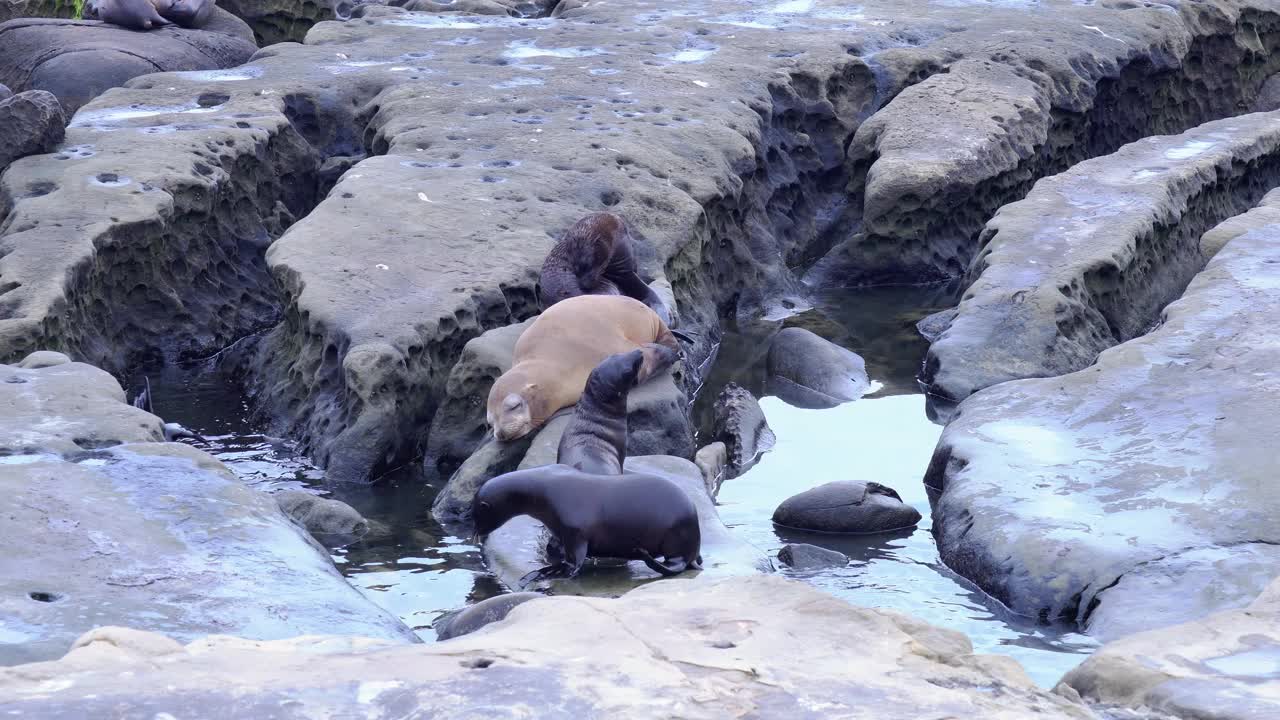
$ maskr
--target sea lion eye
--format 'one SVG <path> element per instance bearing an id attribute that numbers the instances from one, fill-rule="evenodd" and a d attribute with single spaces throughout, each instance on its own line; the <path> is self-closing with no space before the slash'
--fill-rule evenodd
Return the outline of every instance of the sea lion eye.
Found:
<path id="1" fill-rule="evenodd" d="M 505 397 L 503 403 L 503 408 L 509 411 L 517 409 L 523 404 L 523 400 L 519 395 L 512 393 Z"/>

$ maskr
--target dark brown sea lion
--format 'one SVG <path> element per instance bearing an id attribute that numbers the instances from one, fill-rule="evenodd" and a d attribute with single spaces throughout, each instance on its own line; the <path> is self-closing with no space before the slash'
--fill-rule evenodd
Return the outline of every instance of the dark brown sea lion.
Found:
<path id="1" fill-rule="evenodd" d="M 194 29 L 203 28 L 208 22 L 216 6 L 213 0 L 152 0 L 156 5 L 157 10 L 162 17 L 184 28 Z"/>
<path id="2" fill-rule="evenodd" d="M 571 226 L 548 254 L 541 271 L 540 286 L 544 306 L 549 307 L 568 298 L 588 294 L 613 295 L 621 294 L 639 300 L 652 308 L 667 325 L 671 324 L 670 309 L 639 275 L 634 253 L 632 236 L 621 216 L 607 212 L 597 212 L 586 216 Z"/>
<path id="3" fill-rule="evenodd" d="M 477 536 L 486 536 L 516 516 L 529 515 L 547 526 L 563 556 L 522 579 L 522 583 L 553 577 L 572 577 L 578 574 L 588 557 L 640 560 L 656 572 L 669 577 L 690 568 L 701 568 L 699 520 L 696 506 L 680 487 L 665 478 L 637 472 L 607 477 L 586 473 L 565 465 L 557 464 L 503 474 L 486 482 L 477 493 L 472 511 Z"/>
<path id="4" fill-rule="evenodd" d="M 640 350 L 644 358 L 636 378 L 639 384 L 670 366 L 680 355 L 679 346 L 666 324 L 649 308 L 639 301 L 624 296 L 582 295 L 559 302 L 544 311 L 522 334 L 515 346 L 514 366 L 495 381 L 488 396 L 486 418 L 498 440 L 506 441 L 520 438 L 541 427 L 555 412 L 578 402 L 591 371 L 610 355 Z"/>
<path id="5" fill-rule="evenodd" d="M 171 21 L 164 19 L 157 8 L 157 4 L 149 0 L 99 0 L 95 7 L 97 18 L 101 21 L 134 30 L 149 30 L 169 25 Z M 158 0 L 167 8 L 168 0 Z"/>
<path id="6" fill-rule="evenodd" d="M 595 475 L 621 475 L 626 454 L 627 440 L 627 400 L 630 389 L 634 387 L 644 359 L 641 351 L 636 350 L 629 353 L 613 355 L 607 358 L 590 373 L 584 390 L 574 409 L 572 418 L 561 438 L 558 448 L 557 462 Z"/>

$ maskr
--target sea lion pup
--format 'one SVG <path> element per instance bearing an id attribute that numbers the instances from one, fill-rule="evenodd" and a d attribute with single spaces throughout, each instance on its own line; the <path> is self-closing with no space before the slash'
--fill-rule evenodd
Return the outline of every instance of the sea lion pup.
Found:
<path id="1" fill-rule="evenodd" d="M 479 489 L 472 509 L 477 537 L 485 537 L 516 516 L 528 515 L 543 523 L 563 550 L 549 565 L 526 575 L 520 584 L 547 578 L 577 576 L 588 557 L 642 560 L 647 566 L 664 576 L 673 576 L 689 568 L 701 569 L 700 530 L 696 506 L 680 487 L 663 477 L 634 472 L 605 478 L 558 464 L 507 473 L 493 478 Z"/>
<path id="2" fill-rule="evenodd" d="M 598 475 L 618 475 L 622 474 L 627 444 L 627 400 L 630 389 L 634 386 L 643 361 L 643 354 L 638 349 L 629 353 L 612 355 L 591 371 L 584 390 L 558 446 L 557 463 L 570 466 L 581 471 Z"/>
<path id="3" fill-rule="evenodd" d="M 495 381 L 488 396 L 486 420 L 500 442 L 518 439 L 543 426 L 553 413 L 578 402 L 591 371 L 610 355 L 639 349 L 644 357 L 635 382 L 641 383 L 673 364 L 680 355 L 680 349 L 670 330 L 651 308 L 632 298 L 614 295 L 582 295 L 559 302 L 547 309 L 522 333 L 515 346 L 513 367 Z"/>
<path id="4" fill-rule="evenodd" d="M 134 30 L 148 30 L 169 25 L 170 21 L 161 16 L 152 0 L 99 0 L 96 5 L 96 15 L 99 20 Z M 168 0 L 158 0 L 163 6 L 168 7 Z"/>
<path id="5" fill-rule="evenodd" d="M 215 8 L 214 0 L 152 0 L 155 4 L 157 10 L 162 17 L 184 28 L 195 29 L 204 27 L 208 22 Z"/>
<path id="6" fill-rule="evenodd" d="M 671 324 L 670 310 L 665 303 L 638 274 L 638 266 L 634 256 L 632 236 L 621 216 L 607 212 L 598 212 L 587 215 L 571 226 L 548 254 L 541 269 L 540 286 L 544 306 L 549 307 L 568 298 L 586 294 L 615 295 L 620 294 L 637 299 L 652 308 L 667 325 Z"/>

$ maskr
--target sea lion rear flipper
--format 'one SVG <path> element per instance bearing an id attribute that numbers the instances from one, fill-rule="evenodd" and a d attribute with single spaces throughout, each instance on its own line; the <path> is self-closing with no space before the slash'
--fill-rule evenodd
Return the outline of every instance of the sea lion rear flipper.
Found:
<path id="1" fill-rule="evenodd" d="M 689 567 L 688 561 L 683 558 L 679 558 L 675 563 L 667 564 L 659 562 L 644 548 L 636 548 L 636 552 L 644 563 L 653 570 L 664 576 L 669 577 L 674 576 L 679 574 Z"/>

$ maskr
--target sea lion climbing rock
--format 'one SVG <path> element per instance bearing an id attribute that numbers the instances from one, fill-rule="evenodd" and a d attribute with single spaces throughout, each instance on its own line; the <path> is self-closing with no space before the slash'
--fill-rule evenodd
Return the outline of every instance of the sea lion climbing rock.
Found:
<path id="1" fill-rule="evenodd" d="M 610 356 L 592 371 L 570 421 L 558 445 L 557 462 L 585 472 L 601 475 L 621 475 L 627 447 L 627 399 L 629 391 L 635 384 L 644 359 L 642 351 L 636 350 L 629 353 Z"/>
<path id="2" fill-rule="evenodd" d="M 689 568 L 701 569 L 701 539 L 697 507 L 677 484 L 656 475 L 632 473 L 606 478 L 557 464 L 504 474 L 487 482 L 476 495 L 473 516 L 476 533 L 484 537 L 518 515 L 528 515 L 545 524 L 562 550 L 561 557 L 548 558 L 552 563 L 526 576 L 523 581 L 576 576 L 588 557 L 637 559 L 665 577 L 678 574 Z"/>
<path id="3" fill-rule="evenodd" d="M 571 297 L 587 294 L 612 295 L 620 294 L 637 299 L 652 308 L 667 325 L 671 324 L 671 313 L 666 304 L 639 275 L 634 252 L 632 235 L 623 219 L 614 213 L 598 212 L 586 216 L 571 226 L 548 254 L 541 271 L 540 284 L 543 302 L 546 308 Z"/>
<path id="4" fill-rule="evenodd" d="M 654 311 L 637 300 L 622 296 L 584 295 L 562 301 L 545 310 L 522 335 L 516 345 L 513 367 L 496 380 L 488 395 L 486 420 L 498 440 L 506 441 L 520 438 L 541 427 L 552 414 L 577 402 L 592 370 L 609 355 L 641 349 L 643 361 L 637 375 L 637 383 L 641 383 L 674 363 L 680 354 L 676 340 L 667 326 Z"/>

